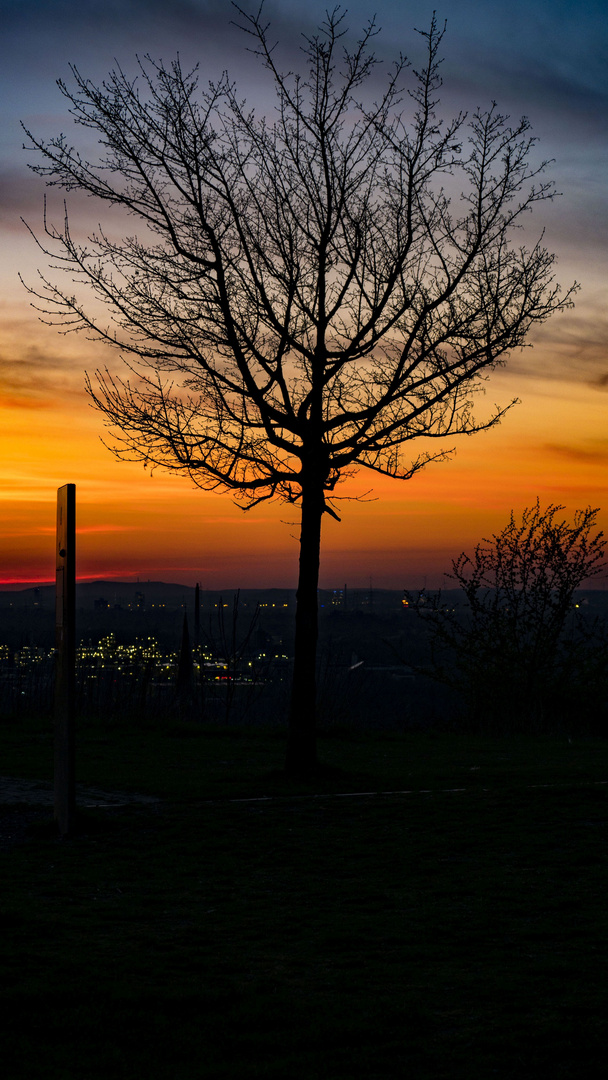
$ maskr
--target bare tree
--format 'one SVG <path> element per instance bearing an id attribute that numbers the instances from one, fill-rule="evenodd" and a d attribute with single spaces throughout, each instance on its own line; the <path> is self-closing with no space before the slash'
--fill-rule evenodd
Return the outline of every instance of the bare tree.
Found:
<path id="1" fill-rule="evenodd" d="M 321 519 L 335 514 L 335 487 L 358 467 L 406 480 L 427 463 L 445 456 L 443 439 L 496 425 L 506 408 L 480 421 L 472 415 L 471 398 L 486 373 L 524 343 L 530 327 L 571 302 L 553 281 L 553 256 L 539 243 L 529 248 L 513 242 L 515 230 L 535 204 L 552 197 L 552 184 L 538 178 L 545 166 L 531 163 L 532 140 L 526 118 L 513 127 L 495 106 L 444 123 L 437 117 L 441 32 L 434 18 L 425 39 L 425 62 L 417 72 L 401 57 L 387 75 L 384 91 L 372 104 L 361 99 L 377 62 L 370 48 L 376 29 L 372 20 L 352 51 L 345 47 L 343 17 L 336 8 L 304 47 L 304 74 L 283 73 L 261 17 L 238 10 L 241 23 L 276 90 L 276 112 L 271 119 L 249 110 L 226 74 L 202 89 L 197 74 L 145 58 L 134 80 L 117 68 L 99 88 L 73 68 L 74 87 L 58 82 L 76 122 L 100 136 L 100 159 L 89 162 L 62 135 L 45 142 L 26 132 L 44 161 L 33 168 L 51 184 L 90 195 L 131 214 L 142 230 L 118 241 L 101 228 L 81 244 L 70 233 L 67 214 L 62 229 L 45 223 L 47 256 L 72 279 L 67 289 L 43 277 L 34 292 L 45 318 L 103 340 L 127 357 L 131 372 L 124 380 L 106 370 L 88 383 L 89 393 L 116 433 L 115 454 L 188 473 L 201 488 L 234 492 L 247 508 L 274 496 L 300 506 L 301 526 L 294 671 L 287 756 L 288 772 L 309 772 L 315 765 L 315 668 Z M 109 316 L 74 294 L 74 282 L 88 286 Z M 435 450 L 409 455 L 412 440 L 438 440 Z M 453 205 L 441 183 L 463 191 Z"/>
<path id="2" fill-rule="evenodd" d="M 429 629 L 434 664 L 427 673 L 459 691 L 468 710 L 468 720 L 484 731 L 543 729 L 557 723 L 575 688 L 578 692 L 577 713 L 586 712 L 581 687 L 591 672 L 606 680 L 606 628 L 597 620 L 585 619 L 575 600 L 575 592 L 588 580 L 605 572 L 606 539 L 597 528 L 597 508 L 576 511 L 572 525 L 557 516 L 565 507 L 553 504 L 542 510 L 537 499 L 535 506 L 525 509 L 519 522 L 513 514 L 504 529 L 479 543 L 471 556 L 461 553 L 452 563 L 452 572 L 446 576 L 462 590 L 462 603 L 452 608 L 439 593 L 407 597 Z"/>

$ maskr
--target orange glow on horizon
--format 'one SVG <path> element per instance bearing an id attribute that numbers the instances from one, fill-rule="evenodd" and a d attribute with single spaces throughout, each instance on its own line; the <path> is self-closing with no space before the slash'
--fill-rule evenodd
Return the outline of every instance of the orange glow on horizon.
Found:
<path id="1" fill-rule="evenodd" d="M 298 508 L 268 502 L 245 514 L 229 497 L 195 489 L 190 479 L 157 471 L 152 477 L 140 465 L 118 462 L 100 442 L 101 422 L 82 394 L 74 394 L 63 407 L 57 402 L 40 424 L 41 412 L 2 401 L 0 409 L 1 498 L 4 525 L 0 539 L 0 586 L 54 581 L 55 489 L 69 481 L 77 484 L 78 580 L 101 578 L 178 581 L 210 588 L 295 587 L 297 576 Z M 603 506 L 607 490 L 606 395 L 585 386 L 528 380 L 523 389 L 505 373 L 495 377 L 493 397 L 504 402 L 518 390 L 524 399 L 496 429 L 454 441 L 458 451 L 452 460 L 428 466 L 405 484 L 361 472 L 338 491 L 349 499 L 336 505 L 343 521 L 325 520 L 322 548 L 321 587 L 347 583 L 356 588 L 368 584 L 371 575 L 376 587 L 416 587 L 425 579 L 430 586 L 440 586 L 453 558 L 506 524 L 511 508 L 517 513 L 536 500 L 565 504 L 568 516 L 583 505 Z M 602 510 L 601 523 L 608 531 L 607 514 Z"/>
<path id="2" fill-rule="evenodd" d="M 100 441 L 106 434 L 100 414 L 90 406 L 83 389 L 83 371 L 110 357 L 77 338 L 59 339 L 49 327 L 41 328 L 7 304 L 0 305 L 0 347 L 11 360 L 11 383 L 0 384 L 0 585 L 53 582 L 56 489 L 69 481 L 77 485 L 77 572 L 79 579 L 165 580 L 211 588 L 294 587 L 298 579 L 298 507 L 268 502 L 246 513 L 229 496 L 197 490 L 189 478 L 157 470 L 151 476 L 140 464 L 119 462 Z M 522 399 L 495 429 L 448 442 L 457 452 L 449 461 L 429 465 L 407 482 L 397 482 L 362 470 L 337 490 L 347 500 L 335 506 L 343 521 L 324 520 L 320 586 L 368 587 L 370 575 L 376 587 L 440 586 L 453 558 L 504 526 L 512 509 L 517 514 L 535 502 L 565 504 L 567 517 L 586 505 L 601 507 L 600 524 L 608 534 L 608 394 L 598 384 L 540 376 L 543 366 L 551 373 L 556 347 L 552 342 L 533 351 L 536 375 L 528 374 L 522 360 L 494 373 L 476 410 L 481 415 L 517 396 Z M 413 457 L 428 446 L 412 443 Z"/>

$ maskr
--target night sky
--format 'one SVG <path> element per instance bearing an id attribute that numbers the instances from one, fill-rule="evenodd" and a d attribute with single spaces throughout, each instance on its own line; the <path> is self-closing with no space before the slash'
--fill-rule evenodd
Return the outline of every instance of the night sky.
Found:
<path id="1" fill-rule="evenodd" d="M 380 588 L 439 584 L 451 558 L 507 522 L 511 508 L 517 512 L 535 502 L 564 504 L 568 514 L 585 505 L 602 506 L 601 525 L 608 527 L 608 318 L 606 312 L 608 193 L 608 21 L 604 3 L 528 0 L 507 5 L 481 0 L 400 3 L 378 0 L 376 54 L 388 64 L 400 51 L 419 64 L 424 44 L 414 28 L 427 29 L 435 6 L 439 21 L 448 20 L 443 47 L 443 115 L 496 103 L 516 121 L 523 113 L 530 118 L 539 158 L 555 159 L 548 172 L 561 196 L 539 208 L 525 229 L 528 242 L 545 230 L 545 246 L 558 253 L 557 278 L 566 289 L 575 279 L 582 285 L 574 309 L 556 316 L 532 334 L 533 348 L 516 354 L 487 383 L 487 410 L 516 396 L 522 400 L 497 429 L 455 442 L 458 454 L 448 463 L 432 465 L 405 484 L 359 473 L 347 490 L 355 496 L 373 487 L 372 502 L 345 502 L 342 523 L 324 522 L 321 585 L 374 583 Z M 70 131 L 70 119 L 55 79 L 69 79 L 69 62 L 95 81 L 102 80 L 117 60 L 127 73 L 135 70 L 135 53 L 169 61 L 179 52 L 184 67 L 199 60 L 203 80 L 227 68 L 252 106 L 263 112 L 271 104 L 266 73 L 244 47 L 243 35 L 231 24 L 233 9 L 229 3 L 56 0 L 52 3 L 2 2 L 0 228 L 1 232 L 0 353 L 0 494 L 2 518 L 0 582 L 52 580 L 55 488 L 68 481 L 78 485 L 79 577 L 151 578 L 217 587 L 290 586 L 297 578 L 297 510 L 268 503 L 244 515 L 229 497 L 195 491 L 188 480 L 116 461 L 99 440 L 104 425 L 84 394 L 84 371 L 114 360 L 99 346 L 41 324 L 17 275 L 32 284 L 46 262 L 20 219 L 41 230 L 44 182 L 30 172 L 19 121 L 42 137 Z M 286 67 L 297 65 L 302 33 L 311 33 L 324 16 L 325 2 L 279 0 L 264 5 Z M 91 202 L 72 200 L 76 223 L 94 229 L 105 211 Z M 356 36 L 371 10 L 358 0 L 348 5 L 348 24 Z M 63 193 L 51 192 L 48 215 L 61 223 Z"/>

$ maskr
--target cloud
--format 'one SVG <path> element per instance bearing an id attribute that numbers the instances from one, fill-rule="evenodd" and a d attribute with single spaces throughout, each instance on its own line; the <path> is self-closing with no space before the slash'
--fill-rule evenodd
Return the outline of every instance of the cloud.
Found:
<path id="1" fill-rule="evenodd" d="M 0 344 L 0 401 L 4 407 L 23 408 L 44 408 L 73 402 L 82 397 L 83 381 L 82 368 L 76 369 L 68 357 L 33 343 L 23 345 L 6 340 Z M 6 327 L 1 326 L 2 336 L 5 337 Z"/>
<path id="2" fill-rule="evenodd" d="M 516 375 L 583 384 L 598 390 L 608 390 L 608 317 L 605 312 L 603 297 L 598 295 L 576 302 L 574 308 L 556 315 L 533 331 L 532 338 L 535 348 L 513 353 L 508 362 L 508 372 Z"/>
<path id="3" fill-rule="evenodd" d="M 586 269 L 595 260 L 599 280 L 605 272 L 607 182 L 600 156 L 605 141 L 598 137 L 608 114 L 608 88 L 602 55 L 608 29 L 603 2 L 590 0 L 583 5 L 561 0 L 558 13 L 543 0 L 513 0 L 509 6 L 484 4 L 482 0 L 445 0 L 438 13 L 449 20 L 444 44 L 446 112 L 464 105 L 487 103 L 493 95 L 506 111 L 529 113 L 536 131 L 536 114 L 542 115 L 540 155 L 557 156 L 556 179 L 565 197 L 541 208 L 531 218 L 530 236 L 535 238 L 546 224 L 549 248 L 577 257 Z M 235 73 L 249 95 L 254 69 L 261 76 L 262 64 L 245 51 L 248 39 L 230 23 L 239 17 L 227 0 L 88 0 L 54 0 L 52 21 L 48 17 L 48 0 L 7 0 L 2 4 L 7 62 L 24 68 L 17 79 L 5 73 L 4 80 L 37 109 L 65 105 L 46 73 L 65 74 L 68 59 L 75 60 L 95 81 L 110 69 L 117 51 L 131 72 L 136 52 L 164 53 L 167 61 L 179 51 L 191 60 L 201 54 L 201 84 L 226 66 Z M 511 371 L 588 384 L 604 391 L 608 385 L 608 322 L 602 314 L 603 297 L 534 329 L 535 350 L 513 355 L 508 365 Z M 13 258 L 22 214 L 40 232 L 44 183 L 27 171 L 27 156 L 16 149 L 0 176 L 0 221 L 8 237 L 6 261 Z M 403 5 L 386 0 L 377 0 L 378 24 L 384 30 L 373 42 L 380 58 L 389 60 L 402 48 L 418 64 L 423 43 L 413 28 L 428 26 L 431 6 L 421 0 L 412 0 L 404 17 Z M 325 16 L 325 0 L 313 0 L 303 9 L 298 0 L 266 0 L 263 17 L 271 23 L 270 37 L 280 41 L 281 66 L 301 65 L 302 30 L 310 34 Z M 17 404 L 56 390 L 42 381 L 27 381 L 19 348 L 20 371 L 0 371 L 0 384 Z M 74 227 L 85 233 L 95 228 L 99 216 L 106 221 L 109 214 L 75 192 L 68 195 Z M 362 0 L 351 0 L 346 21 L 353 41 L 368 18 L 369 6 Z M 52 219 L 61 225 L 63 192 L 51 189 Z M 25 234 L 22 247 L 31 263 L 39 255 Z M 66 345 L 70 360 L 57 357 L 57 369 L 67 371 L 74 349 Z M 575 273 L 561 265 L 558 274 L 566 286 Z M 66 121 L 65 109 L 60 120 L 46 119 L 56 134 Z M 261 93 L 250 99 L 262 109 L 269 100 Z M 244 8 L 257 11 L 258 0 L 242 0 Z M 24 113 L 19 96 L 16 117 Z M 87 366 L 92 348 L 87 342 Z M 40 129 L 31 117 L 32 130 Z M 54 330 L 47 329 L 49 344 Z M 0 355 L 11 356 L 2 346 Z"/>
<path id="4" fill-rule="evenodd" d="M 75 63 L 84 73 L 96 79 L 113 65 L 116 57 L 121 63 L 147 53 L 170 60 L 179 52 L 194 60 L 194 48 L 202 61 L 210 60 L 220 53 L 222 58 L 237 50 L 243 53 L 243 38 L 231 23 L 236 14 L 228 0 L 146 0 L 66 0 L 53 0 L 51 18 L 47 0 L 10 0 L 3 4 L 3 27 L 6 37 L 32 67 L 32 53 L 39 59 L 36 75 L 54 73 L 55 78 L 68 76 L 67 63 Z M 7 51 L 7 63 L 12 64 L 14 59 Z"/>
<path id="5" fill-rule="evenodd" d="M 2 385 L 0 380 L 0 402 L 3 407 L 10 409 L 26 410 L 35 409 L 43 409 L 52 407 L 57 403 L 51 398 L 45 399 L 35 398 L 31 396 L 18 396 L 11 392 L 7 393 L 2 389 Z"/>
<path id="6" fill-rule="evenodd" d="M 93 369 L 107 359 L 107 349 L 100 343 L 84 339 L 82 335 L 60 335 L 55 327 L 42 324 L 24 303 L 22 315 L 11 315 L 11 305 L 0 302 L 0 404 L 18 407 L 42 407 L 48 405 L 70 407 L 84 402 L 84 369 Z"/>
<path id="7" fill-rule="evenodd" d="M 543 491 L 548 495 L 554 492 L 557 500 L 562 501 L 587 499 L 590 491 L 593 501 L 597 498 L 604 498 L 608 493 L 608 485 L 592 483 L 586 483 L 583 481 L 577 484 L 563 484 L 560 479 L 560 483 L 554 485 L 546 483 L 543 484 Z"/>
<path id="8" fill-rule="evenodd" d="M 165 0 L 85 0 L 53 0 L 53 20 L 54 24 L 80 28 L 94 26 L 99 33 L 109 29 L 115 33 L 120 26 L 124 25 L 142 28 L 157 21 L 181 25 L 202 20 L 228 23 L 230 7 L 224 0 L 172 0 L 171 5 Z M 48 0 L 5 0 L 2 6 L 6 29 L 13 32 L 30 29 L 37 23 L 46 25 L 48 20 Z"/>
<path id="9" fill-rule="evenodd" d="M 547 443 L 543 445 L 543 450 L 574 462 L 586 464 L 601 465 L 608 464 L 608 439 L 604 440 L 594 440 L 589 446 L 560 443 Z"/>
<path id="10" fill-rule="evenodd" d="M 0 225 L 3 230 L 20 233 L 25 237 L 26 229 L 21 219 L 22 216 L 38 221 L 42 216 L 44 184 L 42 180 L 28 171 L 24 154 L 23 167 L 5 167 L 0 172 Z"/>
<path id="11" fill-rule="evenodd" d="M 104 533 L 109 533 L 130 532 L 139 531 L 138 526 L 133 525 L 103 524 L 97 524 L 99 525 L 77 526 L 76 531 L 77 535 Z M 40 526 L 33 530 L 36 534 L 50 535 L 54 535 L 56 531 L 55 527 Z"/>

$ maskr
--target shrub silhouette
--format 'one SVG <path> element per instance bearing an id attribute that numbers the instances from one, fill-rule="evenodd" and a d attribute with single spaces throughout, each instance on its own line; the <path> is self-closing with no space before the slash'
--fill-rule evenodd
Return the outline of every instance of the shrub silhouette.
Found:
<path id="1" fill-rule="evenodd" d="M 456 582 L 463 594 L 460 605 L 447 606 L 440 593 L 409 596 L 410 603 L 428 623 L 432 661 L 428 673 L 457 691 L 465 721 L 479 731 L 553 731 L 576 722 L 578 730 L 596 730 L 605 711 L 608 686 L 608 651 L 605 626 L 585 612 L 584 605 L 576 603 L 575 593 L 583 583 L 602 572 L 606 542 L 601 531 L 596 531 L 597 508 L 576 511 L 573 525 L 557 517 L 564 506 L 550 505 L 544 511 L 537 500 L 535 506 L 525 509 L 519 522 L 512 513 L 507 527 L 478 544 L 472 556 L 462 553 L 454 561 L 448 578 Z"/>

